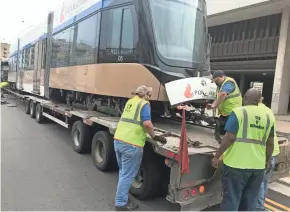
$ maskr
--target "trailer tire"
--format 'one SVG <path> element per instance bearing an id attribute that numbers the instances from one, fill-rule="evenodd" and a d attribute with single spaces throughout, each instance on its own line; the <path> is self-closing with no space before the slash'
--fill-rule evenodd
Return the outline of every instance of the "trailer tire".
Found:
<path id="1" fill-rule="evenodd" d="M 115 169 L 117 166 L 116 158 L 114 150 L 113 139 L 110 133 L 106 131 L 100 131 L 96 133 L 95 134 L 92 141 L 91 153 L 94 163 L 94 164 L 98 170 L 103 171 L 107 171 Z"/>
<path id="2" fill-rule="evenodd" d="M 30 107 L 29 105 L 30 109 L 30 116 L 31 118 L 35 118 L 35 111 L 36 105 L 31 99 L 30 103 Z"/>
<path id="3" fill-rule="evenodd" d="M 73 148 L 76 152 L 81 154 L 84 153 L 88 153 L 90 149 L 91 141 L 91 130 L 89 126 L 85 124 L 81 121 L 75 121 L 73 125 L 71 130 L 71 134 L 73 143 Z"/>
<path id="4" fill-rule="evenodd" d="M 43 123 L 45 119 L 45 118 L 42 114 L 42 107 L 39 102 L 38 104 L 37 102 L 35 112 L 35 118 L 38 123 Z"/>
<path id="5" fill-rule="evenodd" d="M 154 162 L 154 156 L 153 158 L 143 157 L 143 158 L 138 175 L 140 174 L 140 169 L 143 173 L 143 181 L 141 185 L 136 184 L 135 178 L 132 184 L 130 189 L 130 193 L 137 198 L 141 200 L 143 200 L 154 197 L 158 192 L 158 188 L 159 190 L 161 186 L 161 179 L 159 167 L 159 162 L 158 164 L 155 160 Z"/>
<path id="6" fill-rule="evenodd" d="M 25 112 L 26 114 L 30 114 L 30 101 L 27 97 L 25 100 Z"/>

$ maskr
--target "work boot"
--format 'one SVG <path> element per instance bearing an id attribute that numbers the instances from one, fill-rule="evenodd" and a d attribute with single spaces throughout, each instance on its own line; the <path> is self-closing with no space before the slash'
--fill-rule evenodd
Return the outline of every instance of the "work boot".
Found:
<path id="1" fill-rule="evenodd" d="M 138 208 L 138 204 L 133 202 L 129 202 L 124 206 L 115 206 L 115 211 L 133 211 L 137 209 Z"/>

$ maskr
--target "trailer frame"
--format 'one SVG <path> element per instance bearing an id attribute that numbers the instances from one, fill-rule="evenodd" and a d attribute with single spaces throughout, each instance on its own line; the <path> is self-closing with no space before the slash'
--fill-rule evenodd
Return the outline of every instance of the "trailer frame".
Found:
<path id="1" fill-rule="evenodd" d="M 198 144 L 194 141 L 189 144 L 190 174 L 181 174 L 181 170 L 179 160 L 178 148 L 172 148 L 155 141 L 148 136 L 144 151 L 141 167 L 147 170 L 147 175 L 143 173 L 145 179 L 150 177 L 150 180 L 144 180 L 141 188 L 137 188 L 137 179 L 135 179 L 129 192 L 139 199 L 146 199 L 159 193 L 158 188 L 162 188 L 167 192 L 166 199 L 173 203 L 177 203 L 181 205 L 181 210 L 201 210 L 220 203 L 222 198 L 221 193 L 221 175 L 220 168 L 214 169 L 210 165 L 219 144 L 215 140 L 212 132 L 212 139 L 213 143 L 208 143 L 204 140 Z M 113 144 L 113 136 L 117 126 L 119 118 L 95 111 L 87 111 L 75 106 L 70 106 L 58 103 L 36 96 L 21 93 L 5 88 L 5 91 L 19 99 L 25 103 L 25 113 L 36 119 L 37 123 L 43 123 L 48 120 L 52 121 L 66 128 L 71 130 L 73 145 L 74 150 L 79 154 L 91 152 L 94 164 L 99 171 L 106 171 L 118 168 L 117 167 Z M 165 129 L 171 129 L 173 124 L 165 125 L 161 123 L 160 127 L 155 128 L 156 135 L 170 132 L 169 138 L 175 137 L 175 139 L 180 137 L 179 134 Z M 198 132 L 194 132 L 190 137 L 199 136 Z M 100 155 L 103 150 L 105 152 L 102 159 Z M 99 144 L 102 143 L 103 147 L 101 152 Z M 209 137 L 201 137 L 200 139 L 211 138 Z M 199 126 L 190 126 L 196 129 Z M 199 134 L 203 135 L 203 131 Z"/>

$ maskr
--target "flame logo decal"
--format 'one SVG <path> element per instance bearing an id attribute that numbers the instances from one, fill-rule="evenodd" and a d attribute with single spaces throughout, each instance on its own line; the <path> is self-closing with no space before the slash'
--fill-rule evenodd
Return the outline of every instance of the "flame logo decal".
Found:
<path id="1" fill-rule="evenodd" d="M 65 4 L 64 6 L 65 3 L 63 2 L 60 15 L 60 23 L 62 23 L 63 22 L 65 17 L 64 16 L 64 8 Z"/>
<path id="2" fill-rule="evenodd" d="M 193 96 L 193 94 L 191 90 L 191 86 L 188 84 L 187 84 L 184 94 L 185 97 L 188 98 L 192 98 Z"/>

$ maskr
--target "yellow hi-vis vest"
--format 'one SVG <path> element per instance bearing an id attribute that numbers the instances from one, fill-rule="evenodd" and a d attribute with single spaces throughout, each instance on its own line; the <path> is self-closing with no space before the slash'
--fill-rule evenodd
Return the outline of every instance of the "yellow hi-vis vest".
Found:
<path id="1" fill-rule="evenodd" d="M 243 106 L 242 105 L 242 97 L 238 86 L 234 79 L 229 77 L 226 77 L 226 78 L 221 86 L 217 90 L 217 99 L 219 95 L 219 93 L 226 82 L 230 81 L 234 83 L 235 85 L 235 89 L 232 93 L 228 95 L 224 101 L 218 106 L 218 113 L 224 116 L 229 116 L 230 114 L 235 108 Z"/>
<path id="2" fill-rule="evenodd" d="M 269 114 L 271 119 L 273 120 L 274 124 L 274 150 L 272 156 L 277 156 L 280 152 L 279 144 L 278 142 L 278 138 L 276 132 L 276 118 L 272 111 L 272 110 L 262 103 L 261 102 L 258 106 L 262 107 L 267 110 Z"/>
<path id="3" fill-rule="evenodd" d="M 8 86 L 10 84 L 7 82 L 1 82 L 0 84 L 0 88 L 2 88 Z"/>
<path id="4" fill-rule="evenodd" d="M 238 121 L 239 127 L 235 142 L 227 149 L 223 155 L 223 160 L 224 164 L 228 166 L 233 168 L 244 169 L 265 169 L 266 157 L 266 143 L 268 139 L 271 129 L 273 125 L 273 121 L 266 110 L 260 107 L 252 105 L 237 108 L 233 111 L 237 117 Z"/>
<path id="5" fill-rule="evenodd" d="M 146 140 L 147 134 L 144 129 L 140 114 L 141 114 L 141 110 L 146 103 L 148 103 L 149 102 L 142 99 L 137 96 L 135 96 L 127 101 L 123 112 L 119 122 L 113 139 L 121 141 L 141 147 L 144 147 Z"/>

